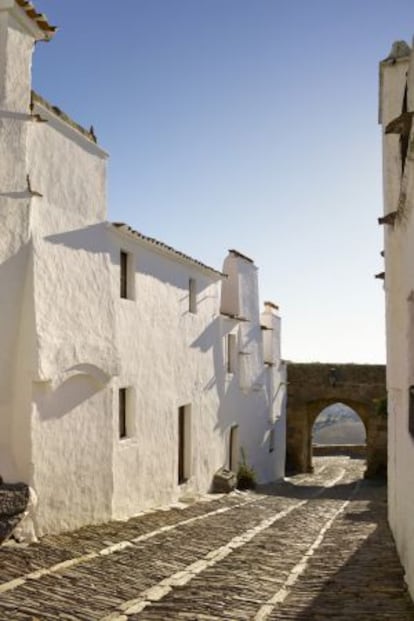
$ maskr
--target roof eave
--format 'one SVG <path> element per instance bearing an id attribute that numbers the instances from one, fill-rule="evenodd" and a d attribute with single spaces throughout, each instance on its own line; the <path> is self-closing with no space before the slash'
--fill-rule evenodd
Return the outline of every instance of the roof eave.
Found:
<path id="1" fill-rule="evenodd" d="M 226 279 L 227 275 L 169 246 L 158 240 L 146 236 L 130 227 L 125 223 L 118 223 L 108 222 L 107 225 L 110 230 L 123 235 L 136 242 L 140 242 L 153 251 L 184 264 L 190 265 L 194 268 L 218 279 Z"/>
<path id="2" fill-rule="evenodd" d="M 40 113 L 45 120 L 53 120 L 59 126 L 66 128 L 66 131 L 72 132 L 72 135 L 85 141 L 93 152 L 106 159 L 109 157 L 108 152 L 99 145 L 96 140 L 93 139 L 90 132 L 74 121 L 65 113 L 55 106 L 33 91 L 32 92 L 32 99 L 33 111 Z"/>
<path id="3" fill-rule="evenodd" d="M 15 18 L 19 21 L 23 20 L 26 27 L 30 30 L 36 41 L 50 41 L 57 31 L 57 27 L 50 25 L 45 15 L 37 12 L 33 4 L 27 0 L 13 0 L 8 3 L 13 5 L 10 7 Z"/>

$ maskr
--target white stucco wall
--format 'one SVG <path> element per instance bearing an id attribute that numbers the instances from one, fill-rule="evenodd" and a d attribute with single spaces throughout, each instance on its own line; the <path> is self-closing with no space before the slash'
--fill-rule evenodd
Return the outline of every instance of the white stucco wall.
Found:
<path id="1" fill-rule="evenodd" d="M 25 304 L 25 288 L 30 286 L 31 245 L 30 240 L 31 212 L 32 214 L 31 197 L 27 190 L 26 174 L 27 138 L 29 122 L 30 75 L 31 55 L 34 44 L 34 37 L 18 24 L 10 11 L 3 10 L 4 2 L 0 2 L 0 213 L 0 303 L 1 313 L 0 340 L 2 345 L 0 351 L 0 472 L 12 482 L 29 476 L 30 452 L 27 408 L 23 413 L 16 400 L 24 400 L 17 376 L 21 369 L 20 356 L 26 359 L 27 352 L 22 352 L 19 339 Z"/>
<path id="2" fill-rule="evenodd" d="M 33 407 L 31 419 L 33 474 L 32 482 L 38 497 L 38 532 L 47 532 L 76 527 L 84 523 L 102 521 L 111 517 L 112 482 L 112 390 L 108 384 L 119 368 L 115 336 L 115 307 L 111 289 L 110 255 L 106 231 L 106 155 L 88 139 L 37 103 L 33 111 L 48 121 L 44 123 L 33 123 L 29 126 L 27 163 L 32 187 L 43 196 L 35 198 L 36 204 L 32 219 L 35 322 L 35 367 L 32 374 L 33 390 Z M 62 485 L 53 485 L 54 480 L 62 481 Z"/>
<path id="3" fill-rule="evenodd" d="M 280 359 L 280 318 L 267 308 L 264 316 L 272 332 L 274 365 L 264 367 L 256 265 L 236 257 L 230 277 L 221 282 L 219 277 L 203 271 L 194 264 L 183 262 L 128 232 L 112 230 L 113 295 L 116 302 L 117 341 L 120 354 L 121 367 L 114 394 L 113 412 L 114 472 L 113 515 L 121 519 L 143 508 L 165 503 L 187 494 L 204 493 L 210 490 L 214 473 L 221 467 L 229 465 L 231 428 L 237 425 L 240 445 L 244 450 L 248 463 L 255 469 L 259 483 L 274 480 L 284 475 L 285 420 L 284 415 L 284 369 Z M 185 484 L 178 485 L 178 407 L 191 405 L 191 476 Z M 118 388 L 127 388 L 131 397 L 130 408 L 127 417 L 130 427 L 129 437 L 120 440 L 118 430 Z M 220 315 L 221 298 L 227 288 L 239 293 L 238 307 L 246 322 Z M 133 282 L 129 279 L 133 299 L 120 299 L 120 251 L 128 253 L 128 264 L 133 273 Z M 229 374 L 226 367 L 226 337 L 230 332 L 238 339 L 235 371 Z M 197 313 L 189 312 L 189 279 L 197 282 Z M 269 434 L 273 427 L 275 432 L 274 450 L 269 453 Z M 234 287 L 233 278 L 237 280 L 238 286 Z"/>
<path id="4" fill-rule="evenodd" d="M 38 500 L 33 519 L 36 535 L 76 528 L 84 524 L 131 516 L 147 507 L 168 503 L 183 496 L 208 492 L 216 470 L 229 465 L 231 428 L 237 426 L 240 445 L 261 482 L 280 478 L 284 472 L 283 366 L 280 361 L 280 318 L 268 307 L 260 317 L 257 270 L 253 262 L 234 252 L 224 261 L 228 279 L 193 260 L 106 223 L 106 153 L 79 127 L 37 97 L 29 110 L 31 54 L 35 37 L 43 36 L 17 6 L 7 0 L 0 0 L 0 225 L 0 306 L 2 314 L 0 364 L 0 473 L 7 481 L 23 481 L 33 487 Z M 178 409 L 185 405 L 188 418 L 186 463 L 188 481 L 178 484 Z M 120 298 L 120 251 L 128 252 L 133 299 Z M 127 438 L 119 438 L 119 388 L 128 388 Z M 230 331 L 236 336 L 236 366 L 230 374 L 226 368 L 225 339 Z M 189 279 L 196 283 L 197 312 L 189 310 Z M 269 365 L 264 365 L 262 321 L 272 335 L 266 346 Z M 274 451 L 269 452 L 269 434 L 275 430 Z M 232 319 L 220 313 L 220 308 L 238 316 Z"/>
<path id="5" fill-rule="evenodd" d="M 248 464 L 254 468 L 258 482 L 263 483 L 278 479 L 284 476 L 285 445 L 284 382 L 283 375 L 284 371 L 280 356 L 280 319 L 268 307 L 260 317 L 258 282 L 258 269 L 250 260 L 230 252 L 223 263 L 223 271 L 229 275 L 229 279 L 223 282 L 223 297 L 226 301 L 226 308 L 237 308 L 242 321 L 229 318 L 224 320 L 224 333 L 231 331 L 237 335 L 238 357 L 235 373 L 226 375 L 225 395 L 222 400 L 222 407 L 234 412 L 240 426 L 240 444 L 244 451 Z M 274 362 L 273 366 L 264 366 L 263 339 L 261 325 L 264 321 L 273 335 L 273 349 Z M 270 452 L 269 442 L 272 429 L 274 430 L 274 450 Z M 236 301 L 232 300 L 232 296 L 237 296 Z"/>
<path id="6" fill-rule="evenodd" d="M 409 386 L 414 384 L 414 361 L 412 352 L 414 344 L 414 238 L 413 208 L 414 204 L 414 164 L 410 146 L 403 176 L 401 172 L 401 160 L 398 134 L 383 135 L 384 213 L 389 213 L 398 209 L 401 215 L 393 226 L 385 225 L 384 237 L 385 245 L 385 276 L 387 349 L 388 441 L 389 520 L 404 568 L 411 594 L 414 598 L 414 522 L 412 518 L 414 511 L 414 439 L 408 432 Z M 409 69 L 408 92 L 408 109 L 413 111 L 414 84 L 413 75 L 414 61 L 412 56 L 383 62 L 381 66 L 380 120 L 384 130 L 388 123 L 401 114 L 407 73 Z M 410 143 L 414 136 L 411 131 Z"/>
<path id="7" fill-rule="evenodd" d="M 39 500 L 37 534 L 74 527 L 92 521 L 102 521 L 110 516 L 112 487 L 112 436 L 109 432 L 110 422 L 104 420 L 112 415 L 112 390 L 106 386 L 118 367 L 114 331 L 114 304 L 111 296 L 109 258 L 105 225 L 106 211 L 106 154 L 90 140 L 55 114 L 38 104 L 30 112 L 31 58 L 35 38 L 43 36 L 15 3 L 0 0 L 0 215 L 2 230 L 0 245 L 0 304 L 2 313 L 0 367 L 0 473 L 7 481 L 22 480 L 34 487 Z M 37 122 L 37 115 L 47 122 Z"/>
<path id="8" fill-rule="evenodd" d="M 169 502 L 188 492 L 206 492 L 210 487 L 214 472 L 227 461 L 225 436 L 228 423 L 219 413 L 220 376 L 223 365 L 219 320 L 220 286 L 219 277 L 204 272 L 191 264 L 172 259 L 130 235 L 114 232 L 112 261 L 113 273 L 113 294 L 116 301 L 116 322 L 121 364 L 118 386 L 130 388 L 133 394 L 131 438 L 118 439 L 118 411 L 116 394 L 114 406 L 114 516 L 124 517 L 141 508 Z M 186 484 L 178 486 L 178 407 L 191 404 L 191 476 Z M 119 297 L 119 255 L 121 250 L 130 253 L 130 265 L 134 272 L 135 299 L 123 299 Z M 197 313 L 189 312 L 189 278 L 196 280 L 197 292 Z"/>

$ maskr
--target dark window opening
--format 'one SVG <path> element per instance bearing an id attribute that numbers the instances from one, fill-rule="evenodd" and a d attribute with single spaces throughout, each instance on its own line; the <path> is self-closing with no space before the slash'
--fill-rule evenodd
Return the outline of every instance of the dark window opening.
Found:
<path id="1" fill-rule="evenodd" d="M 119 391 L 119 436 L 121 439 L 127 437 L 126 408 L 126 388 L 120 388 Z"/>
<path id="2" fill-rule="evenodd" d="M 191 469 L 192 455 L 191 444 L 192 440 L 191 435 L 191 405 L 189 404 L 178 408 L 178 484 L 183 484 L 191 477 Z"/>
<path id="3" fill-rule="evenodd" d="M 402 174 L 404 172 L 407 155 L 408 151 L 410 134 L 411 126 L 411 117 L 410 119 L 408 131 L 404 132 L 400 135 L 400 154 L 401 160 Z M 406 83 L 404 94 L 402 108 L 402 114 L 407 113 L 408 107 L 407 99 L 408 95 L 407 91 L 408 88 Z"/>
<path id="4" fill-rule="evenodd" d="M 414 438 L 414 387 L 413 385 L 409 387 L 409 422 L 408 426 L 410 435 Z"/>
<path id="5" fill-rule="evenodd" d="M 194 313 L 198 312 L 197 311 L 197 307 L 196 286 L 196 280 L 191 278 L 189 280 L 189 312 Z"/>
<path id="6" fill-rule="evenodd" d="M 125 251 L 121 251 L 120 254 L 120 297 L 125 299 L 128 298 L 128 255 Z"/>
<path id="7" fill-rule="evenodd" d="M 232 334 L 228 334 L 226 338 L 226 367 L 227 373 L 231 374 L 235 372 L 236 354 L 236 348 L 237 344 L 236 339 L 236 335 Z"/>
<path id="8" fill-rule="evenodd" d="M 234 472 L 237 472 L 239 465 L 239 425 L 234 425 L 230 428 L 229 449 L 229 469 Z"/>
<path id="9" fill-rule="evenodd" d="M 269 453 L 270 453 L 274 452 L 275 448 L 275 430 L 273 427 L 270 431 L 269 436 Z"/>

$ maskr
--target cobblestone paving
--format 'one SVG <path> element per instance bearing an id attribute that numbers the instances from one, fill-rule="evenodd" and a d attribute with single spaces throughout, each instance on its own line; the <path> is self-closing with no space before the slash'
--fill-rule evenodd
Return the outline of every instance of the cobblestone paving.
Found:
<path id="1" fill-rule="evenodd" d="M 315 475 L 300 475 L 280 484 L 261 489 L 259 493 L 236 494 L 190 505 L 184 509 L 153 512 L 125 522 L 85 528 L 70 534 L 46 537 L 37 545 L 0 548 L 0 620 L 143 621 L 185 620 L 189 621 L 242 620 L 262 621 L 269 619 L 306 621 L 336 619 L 414 621 L 414 608 L 405 590 L 403 575 L 386 522 L 385 486 L 362 479 L 363 462 L 343 458 L 317 458 Z"/>

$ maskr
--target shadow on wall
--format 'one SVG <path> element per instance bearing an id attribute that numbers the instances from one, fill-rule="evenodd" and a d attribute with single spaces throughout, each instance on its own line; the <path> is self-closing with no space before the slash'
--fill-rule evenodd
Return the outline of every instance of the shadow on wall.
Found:
<path id="1" fill-rule="evenodd" d="M 115 232 L 113 232 L 107 222 L 101 222 L 96 224 L 66 232 L 48 236 L 44 239 L 50 243 L 57 245 L 63 245 L 68 248 L 76 250 L 82 250 L 98 254 L 107 254 L 112 262 L 113 265 L 120 266 L 120 256 L 118 252 L 114 252 L 115 248 L 114 239 Z M 182 276 L 176 271 L 169 269 L 168 263 L 158 262 L 155 264 L 148 260 L 145 252 L 143 252 L 138 265 L 135 266 L 135 272 L 153 277 L 157 280 L 184 289 Z M 150 252 L 157 252 L 157 247 L 155 243 L 152 248 L 151 244 L 146 245 L 142 244 L 139 248 L 146 249 Z M 198 295 L 209 286 L 209 282 L 207 278 L 204 286 L 200 286 L 202 281 L 198 282 Z M 134 240 L 132 236 L 129 240 L 125 235 L 125 246 L 134 245 Z M 171 260 L 174 260 L 174 255 L 171 255 Z M 138 245 L 139 238 L 135 241 Z M 185 271 L 185 265 L 181 266 Z M 199 304 L 203 301 L 199 299 Z"/>
<path id="2" fill-rule="evenodd" d="M 36 402 L 39 413 L 42 420 L 58 419 L 67 414 L 92 397 L 97 393 L 104 388 L 103 384 L 91 375 L 77 374 L 63 381 L 58 387 L 52 390 L 49 383 L 39 385 Z"/>
<path id="3" fill-rule="evenodd" d="M 107 223 L 103 222 L 62 233 L 46 236 L 44 241 L 57 245 L 62 245 L 68 248 L 76 250 L 83 250 L 94 253 L 102 254 L 110 251 L 108 228 Z"/>
<path id="4" fill-rule="evenodd" d="M 219 400 L 219 406 L 217 414 L 217 422 L 215 426 L 215 430 L 219 429 L 222 432 L 228 431 L 231 424 L 239 424 L 245 422 L 240 419 L 240 414 L 246 410 L 246 398 L 252 399 L 252 411 L 254 411 L 254 401 L 259 398 L 263 398 L 263 390 L 246 395 L 242 393 L 239 383 L 240 379 L 239 374 L 241 371 L 240 365 L 234 374 L 226 373 L 224 355 L 223 339 L 226 333 L 222 328 L 223 324 L 221 317 L 216 317 L 191 344 L 191 347 L 199 349 L 205 353 L 212 349 L 214 372 L 211 378 L 204 386 L 204 390 L 211 390 L 216 388 Z M 261 371 L 260 380 L 264 385 L 265 377 L 265 371 Z"/>
<path id="5" fill-rule="evenodd" d="M 30 244 L 25 244 L 16 253 L 0 264 L 0 288 L 1 314 L 0 337 L 1 346 L 0 351 L 0 391 L 3 401 L 11 400 L 11 392 L 13 384 L 12 376 L 14 371 L 14 364 L 17 348 L 18 336 L 20 328 L 21 314 L 30 253 Z"/>

